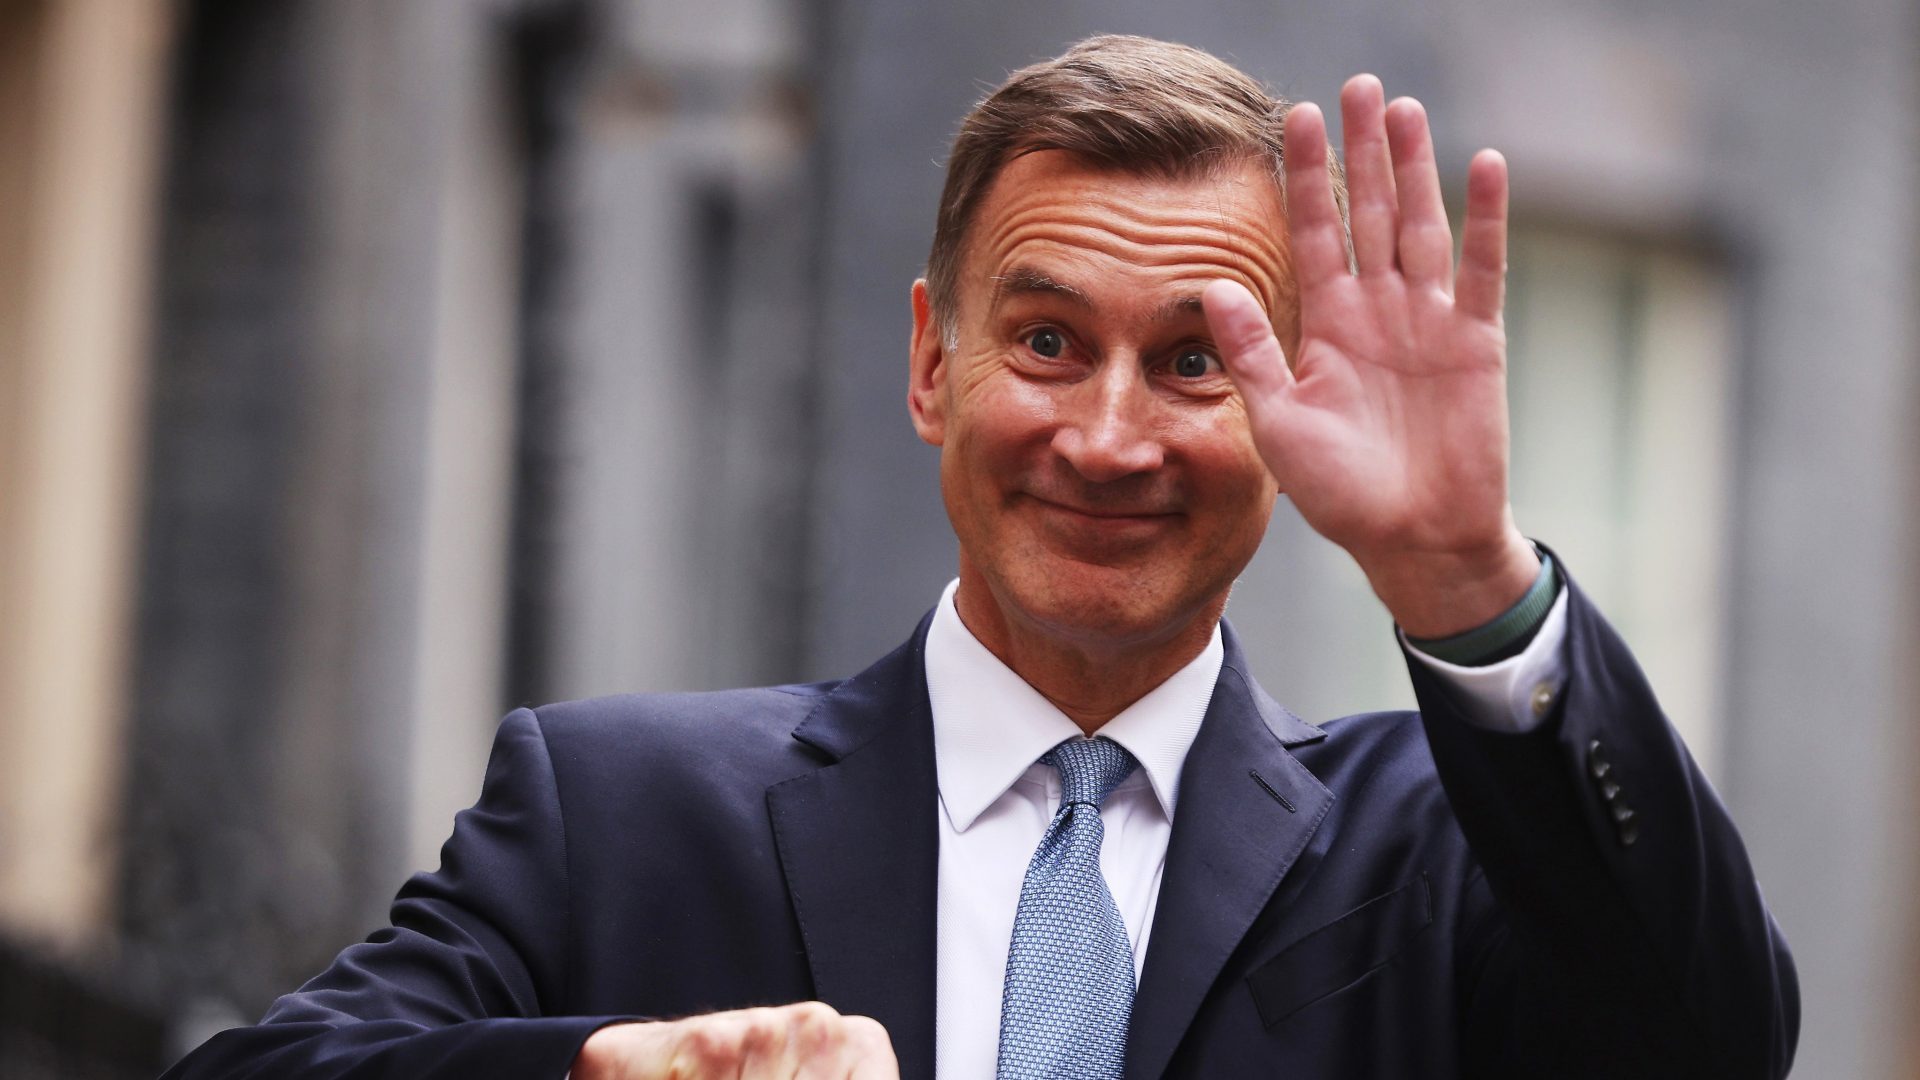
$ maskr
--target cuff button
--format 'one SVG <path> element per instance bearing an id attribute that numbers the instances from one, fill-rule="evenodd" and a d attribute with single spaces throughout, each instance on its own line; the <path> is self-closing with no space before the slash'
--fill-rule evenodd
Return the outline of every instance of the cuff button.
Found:
<path id="1" fill-rule="evenodd" d="M 1537 718 L 1544 718 L 1555 702 L 1555 689 L 1549 682 L 1541 682 L 1533 688 L 1529 700 L 1532 713 Z"/>

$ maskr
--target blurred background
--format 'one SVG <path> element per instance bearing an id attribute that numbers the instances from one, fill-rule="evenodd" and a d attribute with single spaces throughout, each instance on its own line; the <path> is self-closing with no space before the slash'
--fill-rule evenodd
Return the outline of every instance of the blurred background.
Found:
<path id="1" fill-rule="evenodd" d="M 1009 71 L 1095 31 L 1141 32 L 1211 48 L 1290 96 L 1332 102 L 1345 75 L 1367 69 L 1428 103 L 1450 181 L 1482 144 L 1508 153 L 1517 197 L 1510 316 L 1518 521 L 1557 549 L 1627 635 L 1737 819 L 1799 964 L 1805 1012 L 1797 1077 L 1920 1078 L 1920 810 L 1914 694 L 1920 608 L 1915 298 L 1920 27 L 1908 0 L 1612 0 L 951 2 L 836 0 L 0 0 L 0 1077 L 145 1077 L 220 1026 L 246 1021 L 375 925 L 405 875 L 434 865 L 454 812 L 476 796 L 493 725 L 512 705 L 609 692 L 824 678 L 856 670 L 907 635 L 955 568 L 931 451 L 916 442 L 903 410 L 909 284 L 924 263 L 947 140 L 965 109 Z M 1284 509 L 1230 607 L 1269 689 L 1310 720 L 1412 702 L 1387 620 L 1350 564 Z"/>

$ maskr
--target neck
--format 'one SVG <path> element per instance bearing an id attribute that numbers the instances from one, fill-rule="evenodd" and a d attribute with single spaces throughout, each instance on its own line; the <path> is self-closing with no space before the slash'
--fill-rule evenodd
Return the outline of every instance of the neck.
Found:
<path id="1" fill-rule="evenodd" d="M 963 565 L 955 600 L 960 619 L 979 642 L 1090 736 L 1199 655 L 1207 646 L 1224 609 L 1225 595 L 1207 602 L 1201 610 L 1158 633 L 1127 636 L 1080 630 L 1069 634 L 1026 617 L 999 600 L 978 573 Z"/>

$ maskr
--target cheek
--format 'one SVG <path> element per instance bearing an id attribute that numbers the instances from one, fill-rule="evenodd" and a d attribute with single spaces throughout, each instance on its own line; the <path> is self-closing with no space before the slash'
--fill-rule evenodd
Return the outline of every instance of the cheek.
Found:
<path id="1" fill-rule="evenodd" d="M 1263 535 L 1277 498 L 1276 484 L 1256 458 L 1251 463 L 1243 461 L 1231 472 L 1223 471 L 1216 475 L 1209 494 L 1224 522 L 1223 528 L 1235 534 L 1251 532 L 1256 536 Z"/>
<path id="2" fill-rule="evenodd" d="M 1012 378 L 986 381 L 970 388 L 962 398 L 950 424 L 946 458 L 952 468 L 966 474 L 958 478 L 972 484 L 992 484 L 1014 480 L 1048 445 L 1060 409 L 1045 385 Z"/>
<path id="3" fill-rule="evenodd" d="M 1277 497 L 1277 484 L 1256 451 L 1243 417 L 1233 417 L 1227 422 L 1209 427 L 1202 436 L 1189 441 L 1187 457 L 1195 495 L 1218 521 L 1218 531 L 1236 533 L 1250 529 L 1262 535 Z"/>

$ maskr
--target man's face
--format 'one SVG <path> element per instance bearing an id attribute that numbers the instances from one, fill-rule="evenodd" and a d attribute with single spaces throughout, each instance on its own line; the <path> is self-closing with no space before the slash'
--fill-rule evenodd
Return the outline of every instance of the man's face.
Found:
<path id="1" fill-rule="evenodd" d="M 911 408 L 921 437 L 941 447 L 942 491 L 960 545 L 963 598 L 985 587 L 1000 618 L 1058 640 L 1093 648 L 1151 645 L 1219 613 L 1232 582 L 1253 555 L 1267 527 L 1277 490 L 1253 445 L 1245 409 L 1212 344 L 1198 295 L 1213 279 L 1232 278 L 1247 286 L 1284 325 L 1292 316 L 1280 306 L 1290 291 L 1281 200 L 1272 181 L 1254 165 L 1209 179 L 1170 182 L 1099 169 L 1063 151 L 1042 151 L 1016 159 L 1002 171 L 975 214 L 956 292 L 957 349 L 949 349 L 917 284 Z"/>

